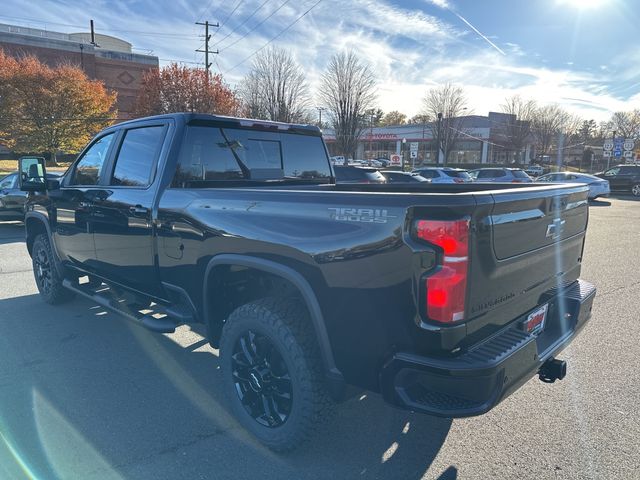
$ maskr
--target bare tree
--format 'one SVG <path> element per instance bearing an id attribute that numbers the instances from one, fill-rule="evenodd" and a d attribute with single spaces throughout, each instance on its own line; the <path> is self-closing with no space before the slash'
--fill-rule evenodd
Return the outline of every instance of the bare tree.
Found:
<path id="1" fill-rule="evenodd" d="M 439 87 L 435 87 L 428 91 L 423 101 L 423 109 L 422 114 L 427 116 L 430 122 L 427 126 L 436 142 L 439 152 L 442 152 L 444 164 L 446 164 L 450 154 L 458 141 L 466 136 L 464 129 L 464 119 L 462 115 L 467 113 L 467 100 L 462 88 L 448 83 Z"/>
<path id="2" fill-rule="evenodd" d="M 614 131 L 616 132 L 616 137 L 631 138 L 637 141 L 640 139 L 640 110 L 636 109 L 636 110 L 624 112 L 615 112 L 607 124 L 607 129 L 609 130 L 609 134 Z"/>
<path id="3" fill-rule="evenodd" d="M 517 152 L 517 161 L 522 162 L 525 147 L 532 136 L 532 125 L 537 109 L 537 103 L 533 100 L 526 100 L 518 95 L 514 95 L 505 99 L 505 103 L 501 105 L 502 111 L 510 116 L 506 120 L 505 131 L 505 136 L 510 147 Z"/>
<path id="4" fill-rule="evenodd" d="M 304 73 L 302 69 L 287 50 L 273 47 L 256 55 L 250 71 L 243 81 L 239 91 L 244 102 L 248 115 L 257 118 L 264 118 L 269 120 L 287 122 L 299 122 L 306 118 L 310 101 Z"/>
<path id="5" fill-rule="evenodd" d="M 533 128 L 538 152 L 542 155 L 547 155 L 550 151 L 559 134 L 566 132 L 571 120 L 571 116 L 563 109 L 557 105 L 547 105 L 537 109 L 533 124 Z"/>
<path id="6" fill-rule="evenodd" d="M 241 99 L 243 106 L 243 115 L 249 118 L 262 119 L 268 119 L 262 96 L 260 89 L 260 82 L 258 76 L 254 71 L 250 71 L 244 78 L 241 83 L 238 90 L 238 94 Z"/>
<path id="7" fill-rule="evenodd" d="M 348 53 L 337 53 L 331 59 L 322 77 L 319 94 L 323 104 L 327 106 L 330 111 L 334 125 L 337 148 L 341 154 L 354 157 L 357 149 L 357 142 L 370 120 L 366 115 L 366 111 L 374 106 L 376 95 L 376 81 L 373 73 L 368 65 L 361 62 L 353 51 Z"/>

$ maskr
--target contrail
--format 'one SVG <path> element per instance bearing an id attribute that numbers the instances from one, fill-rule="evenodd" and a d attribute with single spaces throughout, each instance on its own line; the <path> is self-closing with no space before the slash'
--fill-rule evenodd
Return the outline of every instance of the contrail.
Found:
<path id="1" fill-rule="evenodd" d="M 476 33 L 500 53 L 506 57 L 506 53 L 495 44 L 468 21 L 461 15 L 450 8 L 447 9 L 453 13 Z"/>

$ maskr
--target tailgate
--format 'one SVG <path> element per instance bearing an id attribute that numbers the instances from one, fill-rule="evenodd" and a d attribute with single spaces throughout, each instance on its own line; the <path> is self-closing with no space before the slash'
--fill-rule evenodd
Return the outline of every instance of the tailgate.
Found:
<path id="1" fill-rule="evenodd" d="M 563 284 L 575 281 L 579 277 L 584 237 L 588 219 L 587 186 L 560 185 L 490 191 L 493 202 L 479 201 L 479 207 L 474 216 L 476 227 L 470 255 L 470 263 L 467 311 L 466 316 L 469 320 L 467 334 L 484 336 L 538 305 L 544 292 Z"/>

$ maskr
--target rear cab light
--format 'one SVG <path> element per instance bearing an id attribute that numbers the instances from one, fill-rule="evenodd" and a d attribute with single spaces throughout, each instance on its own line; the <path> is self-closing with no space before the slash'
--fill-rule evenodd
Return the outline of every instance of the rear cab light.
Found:
<path id="1" fill-rule="evenodd" d="M 450 220 L 418 220 L 415 225 L 415 234 L 418 239 L 434 245 L 439 251 L 439 265 L 424 278 L 424 312 L 428 320 L 444 324 L 451 324 L 463 321 L 465 317 L 465 302 L 468 276 L 469 256 L 469 219 Z"/>

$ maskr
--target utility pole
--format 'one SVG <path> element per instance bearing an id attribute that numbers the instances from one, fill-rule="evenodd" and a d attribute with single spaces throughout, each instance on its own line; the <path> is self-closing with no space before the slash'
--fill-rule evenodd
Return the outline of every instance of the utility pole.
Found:
<path id="1" fill-rule="evenodd" d="M 198 49 L 197 48 L 196 52 L 201 52 L 205 53 L 205 69 L 208 74 L 211 64 L 209 61 L 209 54 L 217 54 L 220 52 L 217 50 L 213 51 L 209 50 L 209 43 L 211 36 L 209 33 L 209 27 L 215 27 L 215 28 L 219 27 L 219 23 L 212 24 L 208 21 L 203 22 L 196 22 L 196 25 L 203 25 L 205 28 L 205 46 L 204 50 Z"/>

